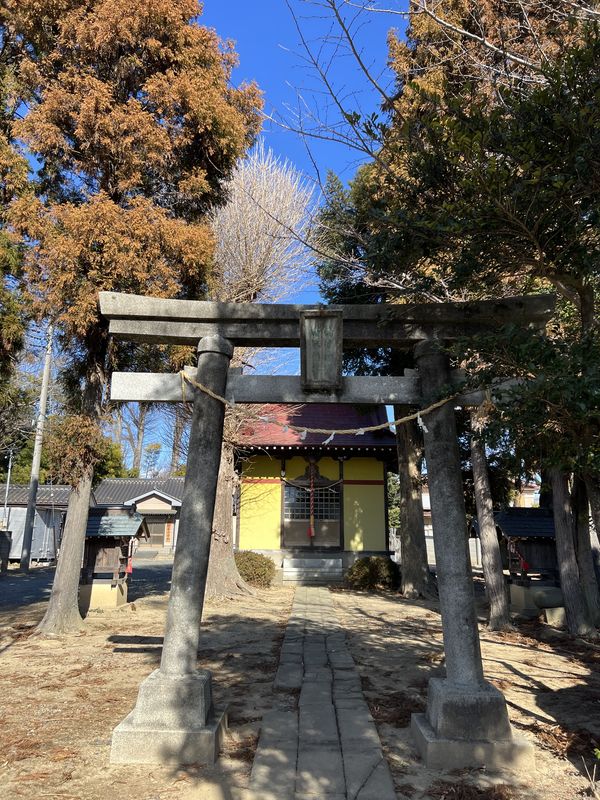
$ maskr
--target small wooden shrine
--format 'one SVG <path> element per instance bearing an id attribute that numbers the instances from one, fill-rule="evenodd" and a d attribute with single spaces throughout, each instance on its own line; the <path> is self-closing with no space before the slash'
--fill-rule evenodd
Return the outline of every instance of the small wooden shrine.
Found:
<path id="1" fill-rule="evenodd" d="M 132 559 L 135 548 L 141 538 L 148 539 L 148 527 L 143 517 L 139 513 L 123 514 L 91 513 L 88 519 L 79 593 L 79 605 L 81 613 L 85 613 L 91 608 L 104 608 L 117 607 L 127 602 L 127 580 L 132 568 Z"/>

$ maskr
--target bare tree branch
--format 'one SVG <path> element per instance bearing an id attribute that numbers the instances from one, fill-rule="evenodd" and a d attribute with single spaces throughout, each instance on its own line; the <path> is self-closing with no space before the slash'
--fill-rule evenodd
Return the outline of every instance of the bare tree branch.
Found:
<path id="1" fill-rule="evenodd" d="M 210 293 L 220 300 L 232 302 L 273 302 L 294 291 L 308 276 L 311 259 L 308 242 L 315 198 L 313 190 L 290 163 L 279 159 L 260 142 L 248 159 L 240 162 L 229 185 L 229 199 L 227 204 L 212 213 L 211 222 L 217 241 L 215 257 L 217 270 Z"/>

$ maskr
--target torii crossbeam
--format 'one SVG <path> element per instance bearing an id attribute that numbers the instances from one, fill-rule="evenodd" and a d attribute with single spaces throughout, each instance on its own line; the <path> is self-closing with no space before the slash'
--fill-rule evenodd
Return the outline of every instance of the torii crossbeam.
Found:
<path id="1" fill-rule="evenodd" d="M 399 403 L 420 408 L 435 406 L 428 414 L 424 436 L 446 660 L 446 678 L 429 681 L 427 714 L 413 715 L 412 730 L 418 749 L 430 767 L 531 766 L 532 745 L 513 736 L 503 695 L 484 679 L 467 545 L 466 521 L 454 411 L 455 403 L 477 404 L 482 398 L 475 392 L 439 406 L 439 393 L 453 381 L 443 343 L 511 325 L 542 328 L 553 312 L 555 297 L 544 295 L 465 303 L 318 307 L 293 305 L 237 304 L 161 299 L 101 292 L 100 311 L 110 322 L 110 332 L 115 338 L 160 344 L 193 344 L 199 346 L 195 388 L 187 468 L 161 664 L 141 685 L 135 709 L 113 732 L 112 762 L 212 762 L 217 757 L 225 716 L 213 708 L 210 673 L 196 668 L 199 631 L 208 565 L 226 398 L 242 402 L 308 403 L 312 402 Z M 418 373 L 388 378 L 342 378 L 343 348 L 359 346 L 413 349 Z M 301 376 L 244 376 L 228 371 L 234 346 L 271 347 L 301 347 Z M 111 398 L 120 401 L 182 401 L 182 375 L 114 373 Z"/>
<path id="2" fill-rule="evenodd" d="M 542 327 L 554 309 L 555 297 L 544 295 L 475 302 L 397 305 L 360 305 L 319 307 L 283 304 L 269 305 L 167 300 L 106 292 L 100 294 L 101 313 L 110 320 L 110 332 L 115 338 L 157 344 L 184 344 L 196 346 L 203 336 L 218 335 L 225 337 L 235 346 L 303 347 L 302 322 L 310 315 L 329 320 L 332 314 L 341 319 L 341 325 L 325 331 L 326 358 L 335 349 L 336 368 L 341 371 L 341 354 L 344 347 L 375 346 L 407 349 L 424 340 L 450 341 L 477 333 L 488 332 L 508 323 Z M 301 376 L 275 375 L 245 375 L 230 371 L 225 390 L 226 399 L 240 403 L 301 403 L 320 402 L 419 406 L 422 398 L 418 375 L 336 377 L 329 388 L 312 392 Z M 117 401 L 156 402 L 182 402 L 182 382 L 180 374 L 114 372 L 111 383 L 111 399 Z M 456 405 L 479 405 L 484 394 L 471 392 L 454 398 Z M 453 372 L 450 382 L 460 385 L 463 375 Z M 191 377 L 196 371 L 190 366 L 187 371 Z"/>

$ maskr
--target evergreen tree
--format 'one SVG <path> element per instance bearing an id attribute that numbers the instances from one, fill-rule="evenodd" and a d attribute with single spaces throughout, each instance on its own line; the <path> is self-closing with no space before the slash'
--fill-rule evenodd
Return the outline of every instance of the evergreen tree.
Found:
<path id="1" fill-rule="evenodd" d="M 22 89 L 18 77 L 21 50 L 7 23 L 7 13 L 0 9 L 0 432 L 0 450 L 12 449 L 19 440 L 23 409 L 28 406 L 28 398 L 15 379 L 16 363 L 23 344 L 26 321 L 26 309 L 17 285 L 22 265 L 21 248 L 8 223 L 9 209 L 15 200 L 31 191 L 27 161 L 16 149 L 12 127 L 22 98 Z"/>
<path id="2" fill-rule="evenodd" d="M 509 13 L 490 2 L 448 4 L 438 13 L 422 1 L 413 5 L 406 44 L 391 37 L 391 62 L 397 76 L 397 94 L 387 102 L 388 122 L 379 125 L 379 150 L 373 162 L 363 166 L 347 192 L 330 180 L 328 203 L 323 219 L 323 278 L 330 293 L 340 288 L 386 293 L 400 303 L 407 299 L 471 299 L 555 288 L 565 301 L 550 341 L 513 336 L 509 347 L 495 343 L 471 348 L 470 365 L 482 381 L 484 354 L 494 366 L 486 376 L 516 374 L 540 379 L 511 397 L 514 407 L 532 409 L 523 392 L 531 391 L 537 399 L 536 413 L 517 420 L 504 412 L 503 424 L 514 424 L 513 433 L 544 441 L 556 469 L 567 475 L 578 464 L 583 469 L 593 509 L 598 507 L 597 438 L 597 313 L 597 162 L 597 38 L 595 30 L 560 5 L 560 16 L 546 6 L 524 20 L 525 7 L 516 5 Z M 543 402 L 544 385 L 553 396 L 566 382 L 570 387 L 555 406 Z M 570 429 L 564 447 L 553 448 L 548 431 Z M 570 615 L 570 628 L 580 633 L 590 629 L 584 615 Z M 564 591 L 578 593 L 576 582 Z M 572 538 L 572 529 L 561 534 L 567 540 Z"/>
<path id="3" fill-rule="evenodd" d="M 194 0 L 63 0 L 59 2 L 9 0 L 10 22 L 26 49 L 19 73 L 30 95 L 29 112 L 12 129 L 39 161 L 37 196 L 18 200 L 11 206 L 11 222 L 29 244 L 23 257 L 28 289 L 37 314 L 55 321 L 66 362 L 64 376 L 68 391 L 71 428 L 79 449 L 70 478 L 73 487 L 53 593 L 40 629 L 51 634 L 76 629 L 81 623 L 77 608 L 77 587 L 94 467 L 97 460 L 109 369 L 119 364 L 120 347 L 109 343 L 107 325 L 98 315 L 97 296 L 102 289 L 166 297 L 201 298 L 205 292 L 215 243 L 205 213 L 224 198 L 223 183 L 259 129 L 260 94 L 254 85 L 233 88 L 229 82 L 237 56 L 214 32 L 196 22 L 202 7 Z"/>

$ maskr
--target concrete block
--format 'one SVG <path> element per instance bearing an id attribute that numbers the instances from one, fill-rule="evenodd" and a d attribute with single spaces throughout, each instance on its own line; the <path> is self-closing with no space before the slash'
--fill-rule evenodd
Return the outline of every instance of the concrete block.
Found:
<path id="1" fill-rule="evenodd" d="M 355 690 L 337 691 L 334 684 L 333 698 L 334 704 L 338 710 L 347 709 L 355 709 L 358 707 L 364 707 L 367 712 L 369 712 L 368 706 L 364 700 L 364 697 L 361 691 Z"/>
<path id="2" fill-rule="evenodd" d="M 312 668 L 326 666 L 328 665 L 328 660 L 327 653 L 324 647 L 321 648 L 317 647 L 306 648 L 305 646 L 303 653 L 303 658 L 304 662 L 308 667 Z"/>
<path id="3" fill-rule="evenodd" d="M 280 664 L 293 664 L 301 666 L 303 662 L 302 653 L 288 652 L 283 652 L 282 650 L 279 660 Z"/>
<path id="4" fill-rule="evenodd" d="M 300 640 L 303 636 L 305 631 L 305 624 L 303 619 L 299 619 L 295 620 L 290 618 L 288 621 L 284 641 Z"/>
<path id="5" fill-rule="evenodd" d="M 446 771 L 467 768 L 508 769 L 525 774 L 533 772 L 534 767 L 534 745 L 524 738 L 516 737 L 501 741 L 485 741 L 442 738 L 436 734 L 424 714 L 412 714 L 411 733 L 417 749 L 427 768 Z"/>
<path id="6" fill-rule="evenodd" d="M 308 705 L 319 705 L 332 704 L 332 697 L 331 684 L 324 682 L 316 682 L 312 683 L 306 683 L 302 685 L 299 701 L 299 706 L 301 707 Z"/>
<path id="7" fill-rule="evenodd" d="M 315 653 L 319 655 L 327 654 L 327 647 L 325 646 L 325 642 L 308 642 L 308 636 L 304 636 L 304 652 Z M 321 623 L 317 623 L 319 627 L 321 627 Z"/>
<path id="8" fill-rule="evenodd" d="M 392 777 L 387 762 L 383 759 L 370 775 L 365 785 L 360 790 L 356 796 L 356 800 L 397 800 Z"/>
<path id="9" fill-rule="evenodd" d="M 348 754 L 343 750 L 343 756 L 347 796 L 351 800 L 396 800 L 396 794 L 388 765 L 379 747 L 358 752 L 354 751 Z"/>
<path id="10" fill-rule="evenodd" d="M 354 681 L 360 678 L 359 674 L 355 667 L 351 667 L 339 668 L 337 667 L 332 669 L 335 682 Z"/>
<path id="11" fill-rule="evenodd" d="M 310 633 L 305 636 L 304 643 L 305 648 L 319 647 L 325 649 L 326 638 L 322 632 L 322 622 L 317 622 L 315 627 L 318 632 L 314 633 Z M 307 624 L 313 625 L 310 620 L 307 619 Z"/>
<path id="12" fill-rule="evenodd" d="M 346 633 L 340 630 L 336 630 L 326 635 L 326 639 L 327 645 L 328 650 L 336 650 L 345 647 L 346 639 Z"/>
<path id="13" fill-rule="evenodd" d="M 274 682 L 274 690 L 287 691 L 301 688 L 302 683 L 303 673 L 303 668 L 301 664 L 293 663 L 282 663 L 278 668 Z"/>
<path id="14" fill-rule="evenodd" d="M 227 715 L 225 710 L 215 711 L 203 728 L 159 728 L 135 724 L 133 711 L 113 730 L 110 763 L 117 764 L 150 763 L 183 765 L 188 764 L 214 764 L 219 754 L 227 724 Z"/>
<path id="15" fill-rule="evenodd" d="M 338 730 L 335 710 L 332 705 L 315 706 L 307 705 L 300 708 L 299 715 L 299 737 L 300 747 L 307 745 L 338 745 Z"/>
<path id="16" fill-rule="evenodd" d="M 529 618 L 535 618 L 539 616 L 540 612 L 540 608 L 535 604 L 530 587 L 516 584 L 510 584 L 510 604 L 511 610 L 520 615 Z"/>
<path id="17" fill-rule="evenodd" d="M 495 742 L 505 740 L 511 740 L 512 736 L 505 699 L 501 692 L 489 683 L 484 683 L 474 687 L 465 687 L 451 683 L 445 679 L 432 678 L 428 684 L 427 718 L 432 728 L 441 739 L 470 741 L 475 740 L 487 740 Z"/>
<path id="18" fill-rule="evenodd" d="M 319 798 L 328 797 L 332 795 L 340 795 L 345 796 L 346 792 L 342 755 L 339 747 L 307 747 L 299 745 L 296 790 L 298 794 L 312 794 Z"/>
<path id="19" fill-rule="evenodd" d="M 370 718 L 370 711 L 369 706 L 362 693 L 357 697 L 351 693 L 347 696 L 341 696 L 335 699 L 335 706 L 338 711 L 347 710 L 349 711 L 362 712 Z"/>
<path id="20" fill-rule="evenodd" d="M 315 682 L 331 684 L 333 679 L 332 670 L 328 667 L 312 667 L 306 666 L 304 673 L 304 682 L 313 683 Z"/>
<path id="21" fill-rule="evenodd" d="M 342 697 L 353 695 L 353 696 L 362 697 L 362 685 L 360 679 L 356 673 L 353 680 L 342 680 L 344 681 L 334 680 L 333 687 L 334 698 Z"/>
<path id="22" fill-rule="evenodd" d="M 333 651 L 329 651 L 329 661 L 333 669 L 353 669 L 356 667 L 354 660 L 348 651 L 344 649 L 345 650 Z"/>
<path id="23" fill-rule="evenodd" d="M 79 610 L 83 616 L 91 609 L 107 609 L 119 607 L 127 603 L 127 584 L 123 583 L 114 585 L 110 582 L 93 581 L 92 583 L 80 585 L 78 598 Z"/>
<path id="24" fill-rule="evenodd" d="M 359 750 L 367 748 L 380 748 L 381 744 L 376 727 L 366 704 L 358 704 L 347 708 L 337 706 L 337 718 L 340 737 L 344 751 Z"/>
<path id="25" fill-rule="evenodd" d="M 566 628 L 566 613 L 564 607 L 556 607 L 554 608 L 545 608 L 543 609 L 546 622 L 556 628 Z"/>
<path id="26" fill-rule="evenodd" d="M 561 587 L 538 585 L 531 583 L 530 590 L 531 597 L 535 605 L 540 609 L 553 608 L 557 608 L 564 605 L 564 599 Z"/>
<path id="27" fill-rule="evenodd" d="M 295 747 L 298 737 L 298 728 L 299 724 L 297 711 L 288 711 L 272 710 L 265 713 L 261 722 L 259 747 L 275 747 L 280 745 L 284 748 Z"/>
<path id="28" fill-rule="evenodd" d="M 345 730 L 360 724 L 373 724 L 373 719 L 370 713 L 367 703 L 363 699 L 353 702 L 346 707 L 340 706 L 337 709 L 337 715 L 340 732 L 343 734 Z"/>
<path id="29" fill-rule="evenodd" d="M 281 649 L 280 654 L 291 654 L 298 655 L 302 656 L 303 651 L 303 647 L 302 638 L 296 639 L 291 639 L 287 641 L 284 639 Z"/>
<path id="30" fill-rule="evenodd" d="M 296 629 L 292 630 L 288 628 L 282 642 L 282 648 L 293 646 L 298 648 L 298 645 L 301 651 L 303 647 L 303 643 L 304 635 L 303 630 Z"/>
<path id="31" fill-rule="evenodd" d="M 276 791 L 279 797 L 293 796 L 295 790 L 297 759 L 297 746 L 284 747 L 279 745 L 274 747 L 265 747 L 259 746 L 254 758 L 250 779 L 250 789 L 258 794 Z"/>

